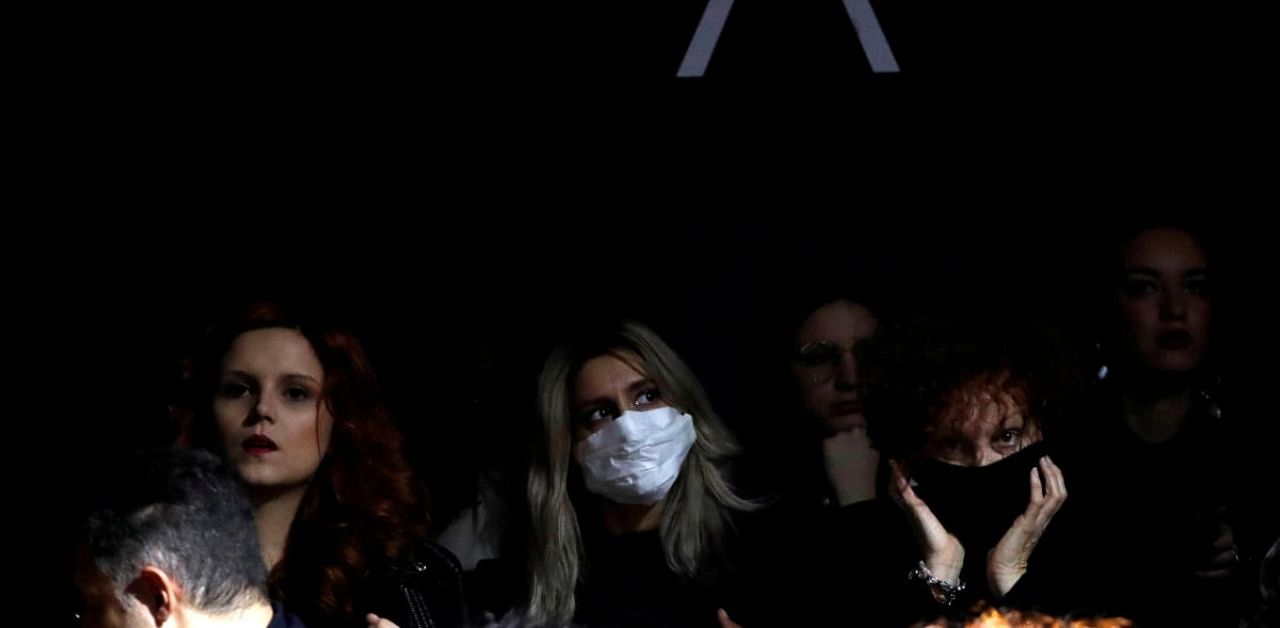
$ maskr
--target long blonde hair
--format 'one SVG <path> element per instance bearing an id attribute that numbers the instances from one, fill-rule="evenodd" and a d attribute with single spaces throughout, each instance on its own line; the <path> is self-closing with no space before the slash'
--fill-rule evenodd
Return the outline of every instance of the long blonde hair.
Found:
<path id="1" fill-rule="evenodd" d="M 638 356 L 645 374 L 653 379 L 670 405 L 692 415 L 697 437 L 672 488 L 667 495 L 659 529 L 667 564 L 674 572 L 697 581 L 710 580 L 726 561 L 727 541 L 733 530 L 731 511 L 757 510 L 758 504 L 738 496 L 725 477 L 721 464 L 739 452 L 739 444 L 712 409 L 705 391 L 686 364 L 651 329 L 634 322 L 624 322 L 587 346 L 561 346 L 551 353 L 539 378 L 539 410 L 544 445 L 534 455 L 527 486 L 531 518 L 530 589 L 525 619 L 532 625 L 565 625 L 571 621 L 575 607 L 574 590 L 582 572 L 583 546 L 577 515 L 569 496 L 568 480 L 573 446 L 570 396 L 573 377 L 586 360 L 605 354 L 627 358 Z"/>

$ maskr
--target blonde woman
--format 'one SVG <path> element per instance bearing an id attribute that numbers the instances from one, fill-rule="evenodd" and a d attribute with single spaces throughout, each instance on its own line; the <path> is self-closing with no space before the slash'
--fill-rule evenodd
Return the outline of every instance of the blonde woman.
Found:
<path id="1" fill-rule="evenodd" d="M 528 498 L 532 516 L 529 587 L 523 621 L 532 625 L 645 626 L 716 626 L 725 621 L 731 586 L 734 513 L 756 509 L 756 504 L 737 495 L 725 476 L 725 464 L 738 450 L 738 444 L 711 407 L 707 395 L 686 364 L 653 331 L 637 323 L 628 322 L 557 348 L 546 361 L 539 382 L 539 410 L 542 432 L 528 480 Z"/>

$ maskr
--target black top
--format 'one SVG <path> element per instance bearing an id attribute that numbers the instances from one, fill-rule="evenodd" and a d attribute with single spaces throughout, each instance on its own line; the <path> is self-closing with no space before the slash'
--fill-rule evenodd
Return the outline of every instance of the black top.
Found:
<path id="1" fill-rule="evenodd" d="M 729 604 L 729 588 L 722 583 L 713 585 L 698 583 L 677 574 L 668 567 L 658 530 L 618 535 L 602 533 L 584 537 L 586 556 L 584 576 L 575 593 L 576 605 L 574 624 L 595 627 L 623 628 L 649 626 L 692 627 L 718 627 L 717 610 Z"/>
<path id="2" fill-rule="evenodd" d="M 354 616 L 346 618 L 320 618 L 306 617 L 306 624 L 311 628 L 363 628 L 368 625 L 364 618 L 367 613 L 374 613 L 397 624 L 401 628 L 432 628 L 462 626 L 467 621 L 462 586 L 461 569 L 455 557 L 446 549 L 433 543 L 422 543 L 408 556 L 394 566 L 375 568 L 354 587 Z"/>
<path id="3" fill-rule="evenodd" d="M 1096 574 L 1107 606 L 1113 613 L 1133 618 L 1143 625 L 1235 625 L 1246 582 L 1236 578 L 1211 580 L 1195 577 L 1214 554 L 1212 546 L 1221 522 L 1232 527 L 1237 544 L 1245 544 L 1249 523 L 1241 508 L 1250 500 L 1244 488 L 1250 482 L 1244 453 L 1248 450 L 1246 432 L 1222 414 L 1220 407 L 1206 396 L 1196 395 L 1189 417 L 1177 434 L 1164 443 L 1147 443 L 1135 435 L 1123 419 L 1118 391 L 1105 387 L 1099 391 L 1091 417 L 1071 433 L 1072 457 L 1077 472 L 1067 480 L 1073 498 L 1094 524 L 1092 538 L 1102 556 L 1113 568 Z"/>
<path id="4" fill-rule="evenodd" d="M 775 611 L 813 622 L 884 626 L 905 626 L 922 621 L 968 618 L 978 604 L 1063 615 L 1095 607 L 1090 585 L 1078 582 L 1074 565 L 1080 523 L 1070 498 L 1050 524 L 1033 553 L 1027 572 L 1005 596 L 996 596 L 987 585 L 984 557 L 1025 508 L 1029 493 L 1027 469 L 1048 451 L 1044 446 L 1032 446 L 996 465 L 978 468 L 958 468 L 926 475 L 922 465 L 916 493 L 931 506 L 948 531 L 959 538 L 965 549 L 965 563 L 960 576 L 966 587 L 949 607 L 935 601 L 925 583 L 907 578 L 923 558 L 905 513 L 887 497 L 827 510 L 809 523 L 809 534 L 800 529 L 786 534 L 787 546 L 797 553 L 790 567 L 774 569 L 802 580 L 803 585 L 791 584 L 786 607 Z M 936 492 L 930 495 L 926 483 Z"/>

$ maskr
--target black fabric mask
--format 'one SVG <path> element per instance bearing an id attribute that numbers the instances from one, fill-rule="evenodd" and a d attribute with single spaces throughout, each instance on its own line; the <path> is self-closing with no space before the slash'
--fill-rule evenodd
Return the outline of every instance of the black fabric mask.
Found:
<path id="1" fill-rule="evenodd" d="M 983 555 L 998 542 L 1014 521 L 1027 507 L 1030 497 L 1030 471 L 1048 451 L 1042 443 L 1035 443 L 995 463 L 979 467 L 969 467 L 931 460 L 914 460 L 909 467 L 910 478 L 916 483 L 914 491 L 929 507 L 945 528 L 961 542 L 968 555 Z"/>

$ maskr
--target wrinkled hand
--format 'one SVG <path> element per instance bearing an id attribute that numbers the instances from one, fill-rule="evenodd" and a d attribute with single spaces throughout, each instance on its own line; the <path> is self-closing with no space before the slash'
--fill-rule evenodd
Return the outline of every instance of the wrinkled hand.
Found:
<path id="1" fill-rule="evenodd" d="M 1219 579 L 1232 577 L 1239 562 L 1239 558 L 1234 540 L 1233 530 L 1222 518 L 1225 512 L 1222 508 L 1215 513 L 1214 530 L 1215 538 L 1212 545 L 1212 557 L 1196 573 L 1197 577 L 1205 579 Z"/>
<path id="2" fill-rule="evenodd" d="M 879 452 L 872 448 L 865 426 L 857 426 L 845 431 L 839 432 L 824 439 L 822 445 L 826 474 L 836 493 L 837 500 L 841 506 L 874 499 L 876 495 L 875 481 L 880 458 Z"/>
<path id="3" fill-rule="evenodd" d="M 722 608 L 717 611 L 717 616 L 720 628 L 741 628 L 741 626 L 733 621 L 725 610 Z"/>
<path id="4" fill-rule="evenodd" d="M 957 584 L 964 558 L 964 549 L 958 540 L 947 531 L 925 503 L 915 493 L 901 467 L 897 461 L 890 461 L 892 474 L 889 486 L 890 495 L 906 514 L 914 532 L 926 566 L 934 577 L 952 584 Z"/>
<path id="5" fill-rule="evenodd" d="M 1038 469 L 1031 469 L 1031 494 L 1027 509 L 1015 519 L 1012 525 L 997 544 L 987 555 L 987 574 L 989 587 L 998 596 L 1003 597 L 1026 572 L 1029 558 L 1050 522 L 1068 497 L 1062 472 L 1046 455 L 1039 460 Z"/>
<path id="6" fill-rule="evenodd" d="M 385 618 L 381 618 L 375 614 L 371 613 L 366 615 L 366 620 L 369 628 L 399 628 L 397 624 Z"/>

